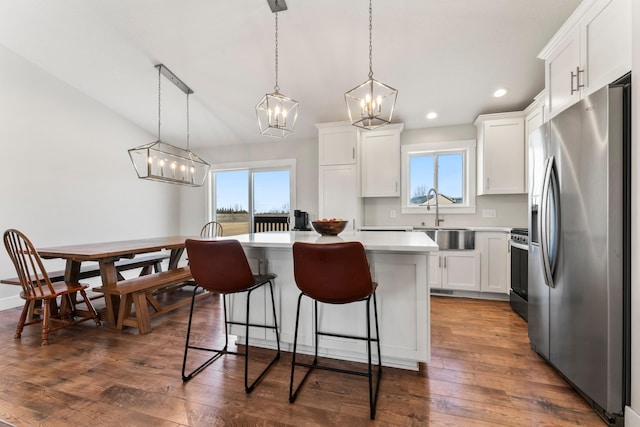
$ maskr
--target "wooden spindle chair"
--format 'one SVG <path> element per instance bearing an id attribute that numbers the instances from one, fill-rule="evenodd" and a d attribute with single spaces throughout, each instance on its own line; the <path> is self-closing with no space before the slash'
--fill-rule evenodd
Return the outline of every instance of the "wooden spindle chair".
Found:
<path id="1" fill-rule="evenodd" d="M 4 244 L 18 275 L 22 288 L 20 295 L 25 301 L 24 306 L 16 330 L 15 339 L 20 339 L 24 326 L 38 323 L 42 323 L 42 332 L 41 345 L 47 345 L 49 332 L 79 323 L 93 318 L 97 326 L 101 326 L 100 320 L 85 292 L 87 285 L 62 281 L 52 283 L 43 264 L 41 259 L 30 240 L 20 231 L 13 229 L 7 229 L 4 234 Z M 76 292 L 80 294 L 88 310 L 81 311 L 76 309 Z M 27 319 L 27 315 L 31 309 L 36 314 Z M 58 309 L 57 297 L 62 298 Z M 39 303 L 40 309 L 35 308 Z"/>
<path id="2" fill-rule="evenodd" d="M 223 228 L 221 224 L 216 221 L 212 221 L 205 224 L 201 230 L 200 235 L 202 237 L 221 237 L 223 234 Z"/>

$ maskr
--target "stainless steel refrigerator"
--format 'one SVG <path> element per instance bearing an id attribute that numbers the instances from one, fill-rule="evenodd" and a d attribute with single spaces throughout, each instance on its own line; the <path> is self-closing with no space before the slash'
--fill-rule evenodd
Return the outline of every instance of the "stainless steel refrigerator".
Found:
<path id="1" fill-rule="evenodd" d="M 552 119 L 529 135 L 529 256 L 528 278 L 529 286 L 528 323 L 531 346 L 566 378 L 610 425 L 622 425 L 624 406 L 628 404 L 630 393 L 630 154 L 631 111 L 630 75 L 597 91 Z"/>

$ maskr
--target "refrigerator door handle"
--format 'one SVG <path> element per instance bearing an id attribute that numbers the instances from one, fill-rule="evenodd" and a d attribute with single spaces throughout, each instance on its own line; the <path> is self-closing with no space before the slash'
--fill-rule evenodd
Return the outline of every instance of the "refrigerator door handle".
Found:
<path id="1" fill-rule="evenodd" d="M 541 253 L 545 282 L 548 287 L 555 287 L 554 276 L 557 262 L 559 230 L 558 222 L 559 214 L 558 182 L 555 167 L 555 160 L 553 156 L 546 160 L 541 202 L 541 207 L 539 217 L 540 243 Z"/>

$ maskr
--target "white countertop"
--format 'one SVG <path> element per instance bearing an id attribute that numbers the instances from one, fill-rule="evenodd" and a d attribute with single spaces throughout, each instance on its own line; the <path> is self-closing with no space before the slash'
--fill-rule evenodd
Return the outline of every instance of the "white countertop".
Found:
<path id="1" fill-rule="evenodd" d="M 393 225 L 391 226 L 363 226 L 358 229 L 362 231 L 422 231 L 427 228 L 434 228 L 436 227 L 420 226 Z M 443 226 L 438 227 L 442 229 L 450 229 L 454 228 L 466 229 L 479 232 L 502 232 L 509 233 L 513 227 L 501 226 Z M 525 228 L 527 226 L 520 226 Z"/>
<path id="2" fill-rule="evenodd" d="M 414 233 L 398 231 L 368 231 L 364 232 L 354 231 L 345 231 L 336 236 L 322 236 L 314 231 L 285 231 L 281 232 L 271 232 L 253 233 L 226 237 L 222 239 L 237 239 L 244 247 L 285 248 L 291 248 L 294 242 L 319 243 L 333 243 L 345 241 L 360 241 L 367 251 L 413 253 L 425 253 L 438 250 L 438 246 L 424 233 Z"/>
<path id="3" fill-rule="evenodd" d="M 413 231 L 414 227 L 412 226 L 363 226 L 358 228 L 359 231 L 403 231 L 408 232 Z"/>

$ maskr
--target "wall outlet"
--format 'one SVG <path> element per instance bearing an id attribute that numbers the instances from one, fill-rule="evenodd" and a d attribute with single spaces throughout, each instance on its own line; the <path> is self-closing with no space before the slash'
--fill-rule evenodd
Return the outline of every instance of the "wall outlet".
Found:
<path id="1" fill-rule="evenodd" d="M 390 210 L 390 218 L 396 218 L 396 210 Z"/>
<path id="2" fill-rule="evenodd" d="M 496 210 L 494 209 L 483 209 L 482 214 L 483 217 L 486 218 L 495 218 L 496 216 Z"/>

